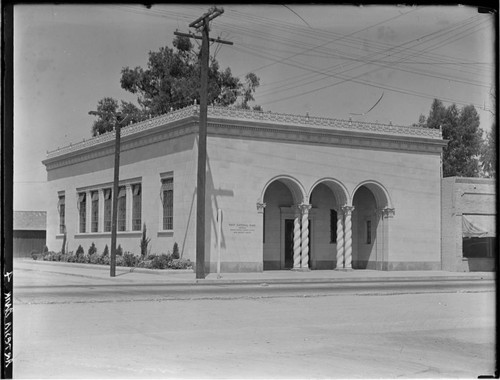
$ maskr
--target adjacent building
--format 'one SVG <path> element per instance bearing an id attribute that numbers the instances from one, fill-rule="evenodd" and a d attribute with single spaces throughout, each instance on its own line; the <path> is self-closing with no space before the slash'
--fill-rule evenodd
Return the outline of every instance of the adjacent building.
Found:
<path id="1" fill-rule="evenodd" d="M 208 123 L 206 189 L 206 272 L 216 270 L 219 246 L 222 272 L 297 269 L 441 270 L 441 154 L 444 143 L 440 130 L 403 126 L 215 107 L 208 107 Z M 118 242 L 124 250 L 139 254 L 142 229 L 146 225 L 152 253 L 171 252 L 174 242 L 178 243 L 181 255 L 195 262 L 198 105 L 193 106 L 122 128 L 120 178 L 118 197 Z M 111 211 L 115 133 L 111 132 L 49 153 L 45 161 L 53 206 L 47 213 L 47 243 L 50 250 L 60 250 L 65 232 L 70 252 L 82 244 L 85 250 L 94 242 L 100 253 L 111 240 Z"/>
<path id="2" fill-rule="evenodd" d="M 442 254 L 443 270 L 464 272 L 473 271 L 495 271 L 497 254 L 496 213 L 496 202 L 495 179 L 447 177 L 442 180 Z"/>
<path id="3" fill-rule="evenodd" d="M 13 257 L 29 257 L 32 251 L 42 252 L 46 244 L 46 220 L 47 216 L 45 211 L 14 211 L 13 218 Z"/>

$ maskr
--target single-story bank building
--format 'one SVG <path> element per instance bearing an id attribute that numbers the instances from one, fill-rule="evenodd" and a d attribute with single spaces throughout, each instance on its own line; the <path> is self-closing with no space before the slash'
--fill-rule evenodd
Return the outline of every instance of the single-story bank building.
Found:
<path id="1" fill-rule="evenodd" d="M 303 269 L 441 270 L 441 151 L 445 144 L 440 130 L 426 128 L 264 112 L 209 106 L 207 149 L 205 270 L 215 272 L 220 244 L 221 272 Z M 118 201 L 118 242 L 123 250 L 139 254 L 142 229 L 146 224 L 152 253 L 168 253 L 177 241 L 182 257 L 195 261 L 196 230 L 197 137 L 200 106 L 194 105 L 164 115 L 122 128 L 120 174 Z M 80 244 L 86 251 L 93 242 L 101 253 L 106 245 L 110 246 L 115 133 L 110 132 L 48 153 L 45 163 L 53 206 L 47 212 L 47 244 L 50 250 L 60 251 L 65 230 L 69 249 L 74 252 Z"/>

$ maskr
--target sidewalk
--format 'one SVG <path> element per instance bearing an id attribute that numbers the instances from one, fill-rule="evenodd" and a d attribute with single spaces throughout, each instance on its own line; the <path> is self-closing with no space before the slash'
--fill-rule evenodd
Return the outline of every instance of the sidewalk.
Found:
<path id="1" fill-rule="evenodd" d="M 221 273 L 220 278 L 214 273 L 207 274 L 205 279 L 197 279 L 194 270 L 155 270 L 139 268 L 116 267 L 116 277 L 110 277 L 110 266 L 85 264 L 38 261 L 28 259 L 14 259 L 14 277 L 20 280 L 15 282 L 15 286 L 29 285 L 29 273 L 33 271 L 47 275 L 45 282 L 50 283 L 52 278 L 59 285 L 75 285 L 78 279 L 93 284 L 177 284 L 181 285 L 192 284 L 232 284 L 236 285 L 270 283 L 284 284 L 291 283 L 328 283 L 398 281 L 454 281 L 495 280 L 495 272 L 457 272 L 435 271 L 387 271 L 365 270 L 340 271 L 332 270 L 295 271 L 291 270 L 270 271 L 247 273 Z"/>

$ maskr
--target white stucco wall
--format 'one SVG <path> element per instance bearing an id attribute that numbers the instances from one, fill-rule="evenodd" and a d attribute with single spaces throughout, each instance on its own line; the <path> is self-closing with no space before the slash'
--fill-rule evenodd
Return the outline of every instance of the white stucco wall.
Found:
<path id="1" fill-rule="evenodd" d="M 245 260 L 260 261 L 262 256 L 261 230 L 262 216 L 257 213 L 256 205 L 267 182 L 276 176 L 287 175 L 298 180 L 308 195 L 314 183 L 323 178 L 335 178 L 346 186 L 351 196 L 358 185 L 368 180 L 380 183 L 387 189 L 395 209 L 395 217 L 388 219 L 390 252 L 388 259 L 394 269 L 438 269 L 440 265 L 440 160 L 439 154 L 429 154 L 349 148 L 268 141 L 219 137 L 210 137 L 208 152 L 210 164 L 210 174 L 214 183 L 220 183 L 222 189 L 231 189 L 233 197 L 216 196 L 218 206 L 224 210 L 226 223 L 239 222 L 256 224 L 256 233 L 227 239 L 226 251 L 244 252 Z"/>
<path id="2" fill-rule="evenodd" d="M 206 209 L 206 262 L 211 271 L 215 270 L 217 262 L 217 209 L 222 209 L 221 266 L 223 271 L 258 271 L 263 269 L 264 256 L 283 260 L 283 220 L 294 216 L 279 208 L 310 201 L 311 192 L 316 188 L 319 196 L 319 208 L 311 211 L 313 267 L 333 268 L 337 245 L 329 241 L 330 221 L 328 209 L 352 204 L 355 192 L 363 185 L 362 192 L 372 191 L 366 204 L 377 203 L 373 218 L 381 218 L 381 209 L 395 209 L 394 217 L 373 220 L 373 243 L 369 246 L 360 244 L 366 235 L 362 224 L 370 211 L 354 209 L 353 224 L 353 260 L 368 260 L 376 269 L 440 269 L 440 155 L 435 146 L 430 147 L 431 139 L 407 137 L 403 144 L 394 136 L 385 137 L 365 132 L 351 138 L 325 136 L 327 143 L 306 129 L 289 132 L 286 127 L 273 133 L 273 126 L 263 125 L 255 132 L 243 129 L 239 126 L 229 127 L 215 123 L 210 127 L 207 146 Z M 143 128 L 137 135 L 130 135 L 123 140 L 119 178 L 123 181 L 134 179 L 142 184 L 142 219 L 146 224 L 152 253 L 169 252 L 176 241 L 183 256 L 195 261 L 197 148 L 193 124 L 177 122 L 169 130 L 159 126 L 151 133 Z M 93 241 L 100 253 L 111 241 L 111 233 L 78 233 L 77 190 L 112 185 L 114 160 L 113 144 L 97 146 L 101 151 L 89 149 L 85 160 L 73 163 L 71 154 L 61 155 L 62 166 L 51 166 L 47 173 L 54 207 L 47 212 L 47 244 L 50 250 L 60 251 L 63 236 L 58 233 L 57 193 L 64 190 L 66 198 L 66 219 L 69 250 L 74 252 L 80 243 L 86 251 Z M 174 231 L 161 231 L 160 174 L 170 173 L 174 176 Z M 286 204 L 280 204 L 279 195 L 274 210 L 269 209 L 268 216 L 279 218 L 279 224 L 266 224 L 266 245 L 263 244 L 263 214 L 258 212 L 257 203 L 265 201 L 265 189 L 274 180 L 281 180 L 279 186 L 288 186 Z M 139 254 L 140 232 L 118 232 L 118 242 L 124 250 Z M 323 182 L 330 188 L 314 187 Z"/>

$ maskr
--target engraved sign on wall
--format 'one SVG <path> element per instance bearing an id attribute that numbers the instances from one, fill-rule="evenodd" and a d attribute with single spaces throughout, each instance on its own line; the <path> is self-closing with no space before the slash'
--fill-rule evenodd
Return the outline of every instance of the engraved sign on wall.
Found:
<path id="1" fill-rule="evenodd" d="M 229 223 L 229 231 L 233 234 L 251 234 L 255 233 L 256 225 L 252 223 Z"/>

